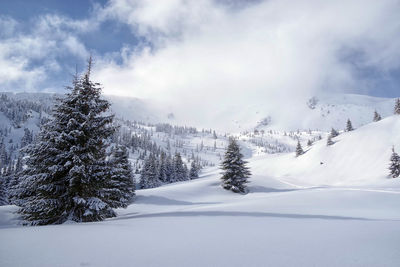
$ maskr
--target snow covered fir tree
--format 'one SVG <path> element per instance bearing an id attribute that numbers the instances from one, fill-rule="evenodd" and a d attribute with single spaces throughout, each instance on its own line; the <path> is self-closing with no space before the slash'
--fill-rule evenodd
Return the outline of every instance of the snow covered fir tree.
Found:
<path id="1" fill-rule="evenodd" d="M 224 158 L 221 164 L 221 168 L 223 172 L 221 177 L 222 183 L 222 187 L 227 190 L 230 190 L 236 193 L 247 193 L 247 188 L 246 183 L 248 183 L 248 179 L 251 175 L 250 169 L 246 166 L 247 162 L 243 160 L 243 155 L 237 142 L 234 138 L 229 138 L 229 144 L 225 153 Z"/>
<path id="2" fill-rule="evenodd" d="M 88 68 L 85 74 L 80 78 L 76 78 L 65 97 L 59 99 L 52 113 L 53 117 L 42 128 L 35 143 L 25 150 L 28 156 L 27 167 L 20 177 L 18 185 L 14 189 L 14 201 L 20 208 L 19 213 L 26 222 L 34 225 L 57 224 L 63 223 L 68 220 L 79 222 L 99 221 L 115 215 L 113 208 L 126 206 L 134 192 L 131 184 L 121 192 L 121 181 L 126 184 L 131 177 L 130 170 L 119 171 L 124 161 L 123 157 L 119 160 L 106 161 L 106 150 L 108 139 L 115 133 L 115 128 L 112 124 L 114 115 L 107 114 L 111 103 L 101 98 L 101 89 L 98 83 L 94 83 L 90 80 L 91 60 L 89 60 Z"/>
<path id="3" fill-rule="evenodd" d="M 394 113 L 394 114 L 399 115 L 400 115 L 400 98 L 397 98 L 395 102 Z"/>
<path id="4" fill-rule="evenodd" d="M 354 129 L 350 120 L 351 119 L 348 119 L 346 125 L 346 130 L 347 132 L 351 131 L 355 130 Z"/>
<path id="5" fill-rule="evenodd" d="M 339 132 L 333 128 L 332 127 L 329 136 L 328 134 L 327 141 L 327 146 L 330 146 L 334 144 L 333 138 L 337 137 L 339 134 Z M 346 125 L 349 126 L 349 124 Z M 351 127 L 351 122 L 350 125 Z M 348 121 L 349 123 L 349 120 Z"/>
<path id="6" fill-rule="evenodd" d="M 0 206 L 8 204 L 8 199 L 7 188 L 6 183 L 3 177 L 0 177 Z"/>
<path id="7" fill-rule="evenodd" d="M 332 128 L 331 129 L 330 136 L 333 138 L 338 136 L 339 134 L 339 133 L 336 129 Z"/>
<path id="8" fill-rule="evenodd" d="M 308 138 L 307 145 L 309 147 L 313 145 L 313 141 L 309 139 Z"/>
<path id="9" fill-rule="evenodd" d="M 176 153 L 174 157 L 173 164 L 173 181 L 179 182 L 180 181 L 185 181 L 189 179 L 188 173 L 188 169 L 186 165 L 187 164 L 184 164 L 180 153 Z"/>
<path id="10" fill-rule="evenodd" d="M 155 154 L 150 154 L 148 158 L 146 160 L 142 169 L 140 179 L 140 187 L 141 189 L 145 189 L 158 187 L 163 183 L 158 179 L 157 170 L 156 159 L 154 155 Z"/>
<path id="11" fill-rule="evenodd" d="M 117 208 L 121 207 L 125 208 L 133 202 L 134 195 L 135 189 L 135 185 L 132 168 L 128 158 L 129 158 L 129 153 L 126 147 L 121 145 L 117 145 L 117 147 L 113 148 L 110 158 L 108 162 L 110 173 L 110 177 L 108 178 L 107 185 L 104 189 L 107 202 L 112 208 Z"/>
<path id="12" fill-rule="evenodd" d="M 390 170 L 390 177 L 395 178 L 399 177 L 400 175 L 400 156 L 395 151 L 393 146 L 392 150 L 392 154 L 391 154 L 389 170 Z"/>
<path id="13" fill-rule="evenodd" d="M 332 139 L 332 135 L 328 135 L 327 142 L 327 146 L 330 146 L 334 144 L 333 140 Z"/>
<path id="14" fill-rule="evenodd" d="M 373 121 L 376 122 L 381 120 L 382 118 L 380 114 L 375 110 L 374 112 Z"/>
<path id="15" fill-rule="evenodd" d="M 304 151 L 299 140 L 298 140 L 296 148 L 296 157 L 297 157 L 304 154 Z"/>
<path id="16" fill-rule="evenodd" d="M 199 175 L 200 167 L 196 162 L 194 159 L 191 163 L 191 165 L 189 173 L 189 179 L 194 179 L 199 178 Z"/>

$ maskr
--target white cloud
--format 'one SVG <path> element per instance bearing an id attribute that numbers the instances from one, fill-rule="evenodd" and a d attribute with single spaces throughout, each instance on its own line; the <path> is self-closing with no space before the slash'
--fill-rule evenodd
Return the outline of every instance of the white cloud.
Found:
<path id="1" fill-rule="evenodd" d="M 47 15 L 49 14 L 35 18 L 32 22 L 31 27 L 27 27 L 23 30 L 18 28 L 18 22 L 13 19 L 6 17 L 0 17 L 0 30 L 3 34 L 0 37 L 0 90 L 37 91 L 42 89 L 38 86 L 44 86 L 47 79 L 62 69 L 59 62 L 61 57 L 74 56 L 85 60 L 89 54 L 85 46 L 78 38 L 78 33 L 84 33 L 91 30 L 94 26 L 86 21 L 74 21 L 68 18 L 56 15 Z"/>
<path id="2" fill-rule="evenodd" d="M 306 1 L 273 0 L 256 3 L 235 10 L 209 0 L 192 1 L 188 0 L 155 1 L 144 0 L 112 0 L 102 12 L 104 16 L 117 19 L 131 26 L 133 31 L 151 42 L 152 48 L 130 50 L 121 65 L 108 59 L 100 60 L 97 65 L 96 78 L 102 82 L 107 93 L 149 98 L 168 103 L 172 108 L 181 111 L 184 120 L 196 119 L 198 123 L 211 122 L 230 107 L 245 108 L 254 105 L 264 105 L 266 111 L 284 118 L 293 117 L 307 98 L 317 93 L 336 90 L 344 91 L 365 90 L 364 85 L 353 73 L 353 67 L 340 57 L 343 51 L 356 51 L 362 55 L 361 66 L 372 66 L 384 71 L 399 67 L 400 51 L 399 2 L 394 0 Z"/>
<path id="3" fill-rule="evenodd" d="M 108 20 L 116 20 L 130 26 L 134 35 L 144 38 L 142 43 L 125 44 L 119 53 L 111 52 L 95 58 L 94 79 L 103 83 L 106 93 L 132 96 L 152 99 L 169 106 L 175 111 L 182 122 L 213 126 L 220 123 L 221 119 L 234 120 L 247 110 L 261 109 L 265 112 L 281 119 L 291 121 L 304 107 L 305 100 L 315 94 L 334 91 L 368 92 L 369 82 L 358 75 L 354 66 L 372 68 L 384 73 L 400 67 L 400 18 L 400 4 L 398 0 L 339 0 L 335 1 L 313 0 L 271 0 L 265 1 L 211 0 L 110 0 L 104 7 L 95 4 L 94 11 L 84 20 L 74 20 L 64 16 L 49 14 L 33 19 L 31 29 L 22 31 L 18 22 L 8 17 L 0 17 L 0 88 L 18 86 L 27 90 L 39 90 L 38 86 L 48 79 L 48 75 L 61 70 L 60 57 L 74 56 L 85 60 L 89 53 L 88 48 L 80 41 L 80 36 L 101 29 L 102 23 Z M 350 61 L 346 57 L 356 57 Z"/>

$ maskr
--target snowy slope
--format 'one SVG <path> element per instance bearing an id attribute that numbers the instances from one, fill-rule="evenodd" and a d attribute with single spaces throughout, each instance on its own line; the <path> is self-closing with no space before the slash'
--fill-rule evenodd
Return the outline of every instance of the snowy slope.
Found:
<path id="1" fill-rule="evenodd" d="M 367 124 L 372 121 L 375 109 L 383 117 L 392 116 L 395 99 L 387 98 L 382 98 L 363 95 L 347 94 L 330 94 L 311 98 L 303 105 L 295 109 L 288 107 L 283 110 L 279 110 L 267 112 L 259 112 L 255 114 L 259 119 L 258 125 L 257 129 L 269 129 L 292 130 L 302 129 L 305 130 L 310 129 L 315 130 L 328 131 L 333 127 L 337 129 L 344 129 L 346 124 L 347 118 L 351 120 L 354 126 L 358 127 Z M 260 119 L 260 115 L 265 115 L 264 119 Z M 269 125 L 264 125 L 265 120 Z"/>
<path id="2" fill-rule="evenodd" d="M 332 127 L 339 129 L 344 129 L 347 119 L 351 119 L 354 126 L 358 127 L 370 123 L 373 117 L 373 114 L 375 110 L 380 113 L 382 117 L 393 115 L 394 99 L 373 97 L 364 95 L 344 94 L 339 94 L 335 95 L 327 95 L 315 98 L 317 102 L 314 109 L 310 108 L 308 113 L 303 117 L 307 126 L 304 127 L 315 129 L 328 130 Z"/>
<path id="3" fill-rule="evenodd" d="M 304 142 L 303 147 L 308 149 L 305 154 L 295 159 L 294 153 L 275 156 L 265 155 L 261 156 L 254 160 L 253 167 L 263 173 L 267 173 L 275 177 L 279 177 L 287 181 L 300 181 L 305 184 L 322 185 L 361 184 L 374 183 L 378 181 L 384 181 L 388 176 L 388 168 L 392 145 L 400 151 L 400 116 L 395 115 L 377 122 L 369 124 L 350 132 L 345 132 L 333 139 L 335 144 L 331 146 L 326 146 L 326 138 L 316 142 L 309 149 Z"/>
<path id="4" fill-rule="evenodd" d="M 193 266 L 398 266 L 400 256 L 398 252 L 400 212 L 398 206 L 400 199 L 399 183 L 395 181 L 384 190 L 377 190 L 373 188 L 300 188 L 288 185 L 267 175 L 254 175 L 251 180 L 249 195 L 239 195 L 225 191 L 219 186 L 218 171 L 209 171 L 201 179 L 169 185 L 160 188 L 137 191 L 137 202 L 124 210 L 119 210 L 117 218 L 98 223 L 89 223 L 36 227 L 15 227 L 14 206 L 0 207 L 0 266 Z"/>

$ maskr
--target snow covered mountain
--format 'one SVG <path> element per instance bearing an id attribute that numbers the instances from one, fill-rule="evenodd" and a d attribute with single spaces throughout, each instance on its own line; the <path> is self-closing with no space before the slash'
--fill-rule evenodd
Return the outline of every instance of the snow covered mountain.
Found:
<path id="1" fill-rule="evenodd" d="M 289 131 L 304 130 L 313 130 L 328 131 L 333 127 L 337 129 L 344 129 L 347 119 L 351 120 L 354 126 L 358 127 L 366 124 L 372 121 L 374 111 L 376 111 L 383 117 L 390 116 L 393 112 L 393 108 L 395 99 L 389 98 L 382 98 L 363 95 L 347 94 L 329 94 L 313 97 L 306 101 L 297 103 L 294 107 L 271 108 L 268 104 L 262 105 L 241 106 L 235 107 L 221 105 L 221 110 L 216 110 L 212 119 L 200 116 L 195 116 L 191 119 L 185 111 L 173 106 L 165 106 L 146 100 L 116 96 L 106 96 L 113 104 L 112 108 L 118 116 L 131 120 L 137 120 L 147 122 L 168 122 L 173 124 L 184 125 L 190 124 L 202 128 L 213 128 L 222 132 L 239 132 L 256 129 Z"/>
<path id="2" fill-rule="evenodd" d="M 338 129 L 344 129 L 346 124 L 347 118 L 351 120 L 354 126 L 358 127 L 366 124 L 372 121 L 375 110 L 383 117 L 390 116 L 393 112 L 394 103 L 395 99 L 374 97 L 362 95 L 348 94 L 332 94 L 309 98 L 300 108 L 297 108 L 293 114 L 288 106 L 289 111 L 282 111 L 283 116 L 279 114 L 281 111 L 274 111 L 269 115 L 259 119 L 256 129 L 268 129 L 293 130 L 304 130 L 309 129 L 316 130 L 329 131 L 332 127 Z"/>
<path id="3" fill-rule="evenodd" d="M 393 113 L 394 99 L 390 98 L 382 98 L 363 95 L 347 94 L 332 94 L 313 97 L 303 103 L 298 103 L 299 108 L 294 110 L 290 107 L 274 110 L 269 110 L 267 106 L 249 106 L 233 108 L 229 108 L 229 112 L 223 109 L 219 111 L 215 111 L 215 120 L 207 122 L 195 119 L 188 121 L 184 110 L 174 109 L 174 106 L 163 106 L 150 100 L 146 100 L 135 98 L 109 95 L 105 96 L 112 104 L 112 111 L 120 118 L 133 121 L 140 121 L 146 123 L 158 123 L 166 122 L 179 125 L 192 125 L 201 128 L 214 128 L 220 131 L 237 132 L 255 129 L 267 129 L 292 131 L 309 129 L 314 130 L 329 131 L 331 127 L 339 129 L 343 129 L 348 118 L 350 119 L 356 127 L 366 124 L 372 121 L 373 114 L 375 110 L 383 117 L 387 117 Z M 9 93 L 0 93 L 5 94 L 10 98 L 21 100 L 38 102 L 47 107 L 52 103 L 55 95 L 43 93 Z"/>

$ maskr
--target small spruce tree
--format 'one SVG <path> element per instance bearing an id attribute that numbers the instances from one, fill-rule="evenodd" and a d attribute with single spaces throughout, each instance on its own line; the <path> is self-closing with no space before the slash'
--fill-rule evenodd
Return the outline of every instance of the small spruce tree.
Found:
<path id="1" fill-rule="evenodd" d="M 167 160 L 165 152 L 161 152 L 158 168 L 158 173 L 157 171 L 158 178 L 161 182 L 166 183 L 167 181 Z"/>
<path id="2" fill-rule="evenodd" d="M 174 181 L 174 173 L 173 162 L 172 158 L 170 154 L 168 154 L 165 161 L 165 165 L 166 181 L 164 182 L 169 183 L 175 182 Z"/>
<path id="3" fill-rule="evenodd" d="M 297 157 L 304 154 L 304 151 L 299 140 L 298 139 L 296 150 L 296 157 Z"/>
<path id="4" fill-rule="evenodd" d="M 393 178 L 396 178 L 400 176 L 400 157 L 395 151 L 393 146 L 392 150 L 392 154 L 390 160 L 390 164 L 389 168 L 390 172 L 390 176 Z"/>
<path id="5" fill-rule="evenodd" d="M 200 166 L 193 160 L 191 163 L 191 165 L 189 173 L 189 179 L 195 179 L 199 177 Z"/>
<path id="6" fill-rule="evenodd" d="M 184 162 L 183 167 L 183 174 L 184 180 L 189 180 L 189 170 L 186 164 Z"/>
<path id="7" fill-rule="evenodd" d="M 107 183 L 108 183 L 105 189 L 105 193 L 108 204 L 113 208 L 125 208 L 132 203 L 135 195 L 135 184 L 133 178 L 133 174 L 131 165 L 128 159 L 129 155 L 126 146 L 119 145 L 113 149 L 111 156 L 109 160 L 108 164 L 110 168 L 110 177 Z"/>
<path id="8" fill-rule="evenodd" d="M 218 139 L 218 137 L 214 129 L 213 133 L 213 137 L 214 139 Z"/>
<path id="9" fill-rule="evenodd" d="M 334 144 L 333 139 L 332 141 L 332 137 L 330 134 L 327 139 L 327 146 L 330 146 Z"/>
<path id="10" fill-rule="evenodd" d="M 313 142 L 309 139 L 307 142 L 307 146 L 309 146 L 309 147 L 313 145 Z"/>
<path id="11" fill-rule="evenodd" d="M 346 125 L 346 131 L 349 131 L 347 132 L 352 131 L 354 130 L 354 129 L 350 120 L 351 119 L 348 119 Z"/>
<path id="12" fill-rule="evenodd" d="M 154 188 L 158 187 L 161 185 L 161 181 L 159 180 L 157 175 L 156 160 L 154 155 L 150 154 L 148 158 L 146 160 L 142 169 L 140 179 L 140 187 L 141 189 Z"/>
<path id="13" fill-rule="evenodd" d="M 248 183 L 247 179 L 250 177 L 251 173 L 248 167 L 246 166 L 247 162 L 243 160 L 243 155 L 240 151 L 240 147 L 235 140 L 236 139 L 230 138 L 228 146 L 223 160 L 221 166 L 221 168 L 223 171 L 221 179 L 222 181 L 222 187 L 227 190 L 230 190 L 236 193 L 247 193 L 246 183 Z"/>
<path id="14" fill-rule="evenodd" d="M 0 175 L 0 206 L 9 204 L 8 203 L 8 198 L 6 182 L 4 178 L 4 177 L 1 176 L 1 173 Z"/>
<path id="15" fill-rule="evenodd" d="M 332 127 L 330 135 L 331 137 L 332 138 L 337 137 L 339 134 L 339 132 L 333 128 Z"/>
<path id="16" fill-rule="evenodd" d="M 394 110 L 394 114 L 399 115 L 400 115 L 400 98 L 397 98 L 395 104 Z"/>
<path id="17" fill-rule="evenodd" d="M 188 175 L 187 166 L 185 170 L 185 165 L 182 160 L 180 153 L 176 153 L 173 162 L 173 177 L 174 182 L 188 180 Z"/>
<path id="18" fill-rule="evenodd" d="M 380 114 L 375 110 L 374 113 L 373 121 L 376 122 L 381 120 L 382 119 Z"/>

